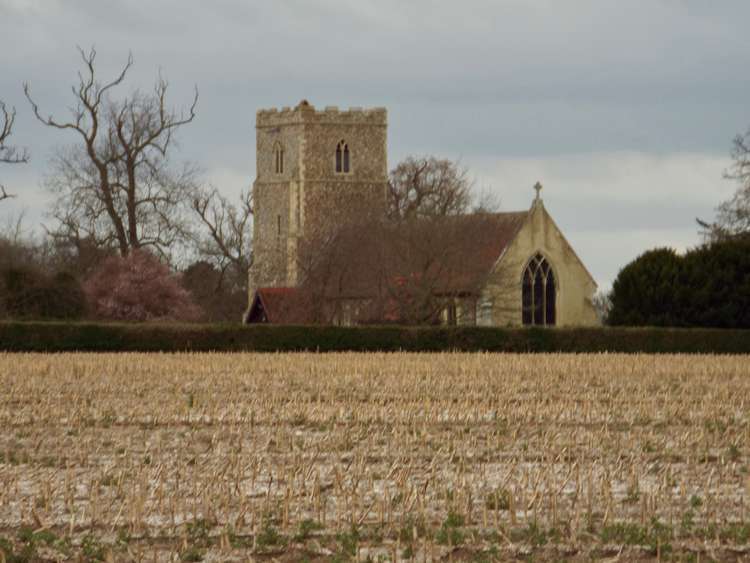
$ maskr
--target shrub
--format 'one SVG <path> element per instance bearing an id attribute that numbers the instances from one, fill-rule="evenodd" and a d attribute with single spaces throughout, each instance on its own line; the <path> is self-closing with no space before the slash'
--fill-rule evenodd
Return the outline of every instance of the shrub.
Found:
<path id="1" fill-rule="evenodd" d="M 438 351 L 553 352 L 694 353 L 750 354 L 750 339 L 747 331 L 739 330 L 649 328 L 605 328 L 521 329 L 478 327 L 414 327 L 380 326 L 356 327 L 205 324 L 180 324 L 154 323 L 142 325 L 120 323 L 0 322 L 0 351 L 256 351 L 265 352 L 288 351 Z"/>
<path id="2" fill-rule="evenodd" d="M 75 276 L 66 272 L 60 272 L 53 277 L 49 287 L 51 296 L 54 300 L 47 303 L 46 312 L 45 317 L 63 319 L 78 319 L 84 316 L 86 312 L 86 298 L 81 284 Z"/>
<path id="3" fill-rule="evenodd" d="M 180 281 L 182 286 L 188 290 L 194 302 L 200 307 L 204 314 L 203 319 L 208 322 L 224 322 L 239 321 L 247 306 L 247 279 L 245 274 L 240 280 L 233 272 L 222 272 L 208 262 L 199 261 L 190 265 L 183 271 Z"/>
<path id="4" fill-rule="evenodd" d="M 612 307 L 608 319 L 609 324 L 637 326 L 675 326 L 729 328 L 750 328 L 750 239 L 731 239 L 698 247 L 679 257 L 672 249 L 657 249 L 645 253 L 622 269 L 613 285 L 611 296 Z"/>
<path id="5" fill-rule="evenodd" d="M 687 253 L 684 258 L 679 283 L 681 311 L 686 326 L 706 326 L 722 328 L 750 328 L 750 241 L 728 240 L 700 247 Z"/>
<path id="6" fill-rule="evenodd" d="M 145 251 L 132 251 L 127 257 L 110 257 L 87 279 L 84 288 L 90 306 L 94 315 L 98 318 L 106 320 L 142 321 L 167 320 L 196 321 L 201 315 L 201 311 L 192 300 L 187 290 L 180 285 L 178 277 L 172 274 L 166 265 L 162 264 L 156 257 Z"/>
<path id="7" fill-rule="evenodd" d="M 0 272 L 0 313 L 11 318 L 28 319 L 79 319 L 84 315 L 86 308 L 85 298 L 81 285 L 74 276 L 62 272 L 50 277 L 28 268 L 9 268 Z"/>
<path id="8" fill-rule="evenodd" d="M 665 248 L 648 251 L 637 258 L 620 271 L 613 285 L 611 296 L 611 308 L 607 321 L 613 325 L 644 326 L 673 326 L 681 324 L 676 289 L 681 267 L 681 259 L 674 250 Z"/>

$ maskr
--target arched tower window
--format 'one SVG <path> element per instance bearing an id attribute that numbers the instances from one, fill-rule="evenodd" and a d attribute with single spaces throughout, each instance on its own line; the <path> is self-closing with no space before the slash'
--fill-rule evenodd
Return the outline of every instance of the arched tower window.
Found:
<path id="1" fill-rule="evenodd" d="M 335 169 L 336 173 L 350 173 L 350 152 L 347 144 L 343 139 L 337 144 L 335 159 Z"/>
<path id="2" fill-rule="evenodd" d="M 274 170 L 276 174 L 283 174 L 284 170 L 284 151 L 282 146 L 279 142 L 275 142 L 273 150 L 274 156 Z"/>
<path id="3" fill-rule="evenodd" d="M 554 326 L 556 322 L 556 282 L 554 274 L 546 258 L 538 252 L 529 262 L 523 274 L 522 287 L 522 317 L 523 325 Z"/>

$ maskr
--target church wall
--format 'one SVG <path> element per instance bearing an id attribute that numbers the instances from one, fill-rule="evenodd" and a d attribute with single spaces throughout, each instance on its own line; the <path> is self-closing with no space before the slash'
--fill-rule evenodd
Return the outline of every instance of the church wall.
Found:
<path id="1" fill-rule="evenodd" d="M 305 160 L 304 176 L 307 181 L 332 180 L 339 182 L 384 181 L 387 177 L 387 157 L 386 150 L 387 116 L 385 108 L 340 110 L 333 108 L 327 108 L 322 111 L 307 110 L 304 114 Z M 343 139 L 349 147 L 351 158 L 351 167 L 349 173 L 336 174 L 335 169 L 335 153 L 337 145 Z"/>
<path id="2" fill-rule="evenodd" d="M 385 108 L 341 110 L 330 107 L 320 111 L 307 110 L 305 114 L 304 139 L 304 189 L 302 205 L 303 211 L 303 236 L 312 241 L 325 235 L 329 228 L 337 228 L 349 221 L 365 221 L 368 215 L 384 215 L 387 177 L 387 159 L 386 146 L 387 120 Z M 336 148 L 340 141 L 345 141 L 350 153 L 350 173 L 336 173 Z"/>
<path id="3" fill-rule="evenodd" d="M 281 287 L 286 286 L 288 254 L 289 211 L 290 203 L 291 183 L 269 183 L 257 182 L 254 186 L 255 208 L 253 228 L 254 247 L 253 245 L 254 261 L 251 270 L 251 285 L 253 290 L 258 287 Z"/>
<path id="4" fill-rule="evenodd" d="M 455 298 L 448 298 L 445 302 L 439 317 L 440 323 L 444 325 L 467 326 L 473 326 L 477 325 L 477 302 L 475 297 L 457 297 Z M 451 319 L 452 314 L 455 316 Z"/>
<path id="5" fill-rule="evenodd" d="M 293 110 L 286 108 L 279 110 L 261 110 L 256 115 L 256 180 L 253 186 L 254 207 L 253 238 L 254 261 L 249 273 L 250 301 L 257 287 L 282 287 L 288 285 L 288 276 L 293 273 L 290 264 L 294 259 L 297 225 L 296 204 L 299 188 L 303 125 Z M 283 149 L 283 173 L 276 173 L 274 147 L 277 142 Z"/>
<path id="6" fill-rule="evenodd" d="M 539 201 L 534 205 L 527 221 L 507 249 L 503 258 L 496 266 L 481 293 L 478 305 L 478 324 L 502 326 L 516 326 L 522 324 L 521 298 L 523 272 L 528 260 L 538 252 L 546 256 L 554 272 L 557 282 L 556 313 L 556 326 L 591 326 L 599 323 L 592 301 L 596 286 L 583 265 Z"/>

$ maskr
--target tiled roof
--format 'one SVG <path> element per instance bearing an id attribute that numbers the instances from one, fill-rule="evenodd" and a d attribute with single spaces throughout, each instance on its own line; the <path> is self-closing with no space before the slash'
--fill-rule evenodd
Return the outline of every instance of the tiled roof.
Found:
<path id="1" fill-rule="evenodd" d="M 335 253 L 329 262 L 324 263 L 322 277 L 325 288 L 317 287 L 318 293 L 337 298 L 367 298 L 382 292 L 384 283 L 389 286 L 430 285 L 436 293 L 464 293 L 476 291 L 510 243 L 514 240 L 528 215 L 527 211 L 522 212 L 482 213 L 435 219 L 427 219 L 386 226 L 378 232 L 378 237 L 356 229 L 338 240 Z"/>
<path id="2" fill-rule="evenodd" d="M 450 291 L 474 291 L 482 282 L 516 236 L 528 215 L 528 211 L 487 214 L 473 214 L 456 218 L 462 226 L 467 235 L 459 238 L 455 254 L 459 260 L 450 269 L 452 273 L 447 276 L 444 289 Z"/>
<path id="3" fill-rule="evenodd" d="M 304 324 L 307 320 L 306 315 L 309 310 L 303 303 L 305 296 L 298 288 L 282 287 L 267 287 L 257 289 L 252 308 L 257 307 L 257 300 L 259 300 L 266 318 L 266 322 L 277 324 Z M 252 316 L 253 312 L 252 309 L 250 315 Z"/>
<path id="4" fill-rule="evenodd" d="M 410 234 L 411 238 L 422 237 L 414 243 L 407 241 L 407 246 L 419 248 L 421 242 L 430 237 L 435 238 L 425 242 L 423 252 L 410 253 L 396 268 L 403 280 L 426 277 L 436 293 L 469 293 L 477 291 L 498 260 L 516 236 L 528 216 L 528 212 L 488 213 L 480 213 L 448 218 L 436 225 L 427 225 L 423 233 Z"/>

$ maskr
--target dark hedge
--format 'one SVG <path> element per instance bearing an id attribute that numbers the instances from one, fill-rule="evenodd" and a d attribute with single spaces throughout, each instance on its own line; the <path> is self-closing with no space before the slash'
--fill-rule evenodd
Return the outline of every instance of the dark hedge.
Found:
<path id="1" fill-rule="evenodd" d="M 444 351 L 559 352 L 696 353 L 750 354 L 750 331 L 739 330 L 611 327 L 593 328 L 524 329 L 469 327 L 412 327 L 382 326 L 349 328 L 325 326 L 288 326 L 220 324 L 206 325 L 184 324 L 104 324 L 77 322 L 0 322 L 0 351 L 33 352 L 98 351 L 261 351 L 265 352 L 300 351 Z"/>

